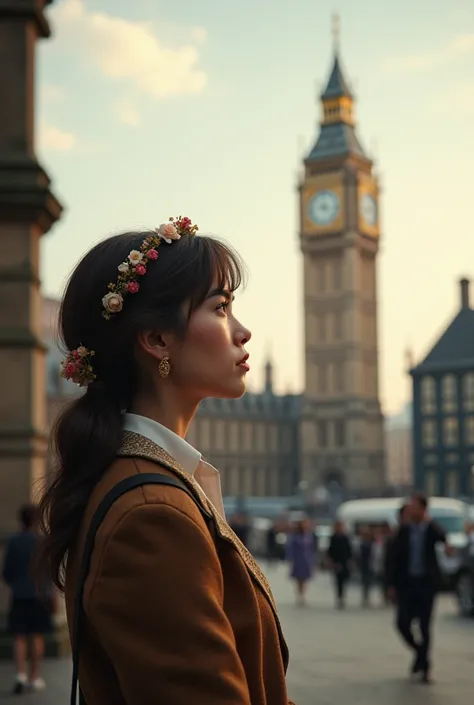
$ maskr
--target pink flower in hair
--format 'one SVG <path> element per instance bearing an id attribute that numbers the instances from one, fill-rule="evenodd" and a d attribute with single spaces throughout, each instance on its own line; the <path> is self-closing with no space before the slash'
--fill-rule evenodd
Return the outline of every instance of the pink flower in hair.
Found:
<path id="1" fill-rule="evenodd" d="M 65 371 L 67 375 L 71 377 L 76 373 L 77 369 L 76 365 L 72 362 L 68 362 L 65 367 Z"/>
<path id="2" fill-rule="evenodd" d="M 146 274 L 147 270 L 145 266 L 146 265 L 141 264 L 135 267 L 135 271 L 138 275 L 143 276 Z"/>
<path id="3" fill-rule="evenodd" d="M 130 293 L 134 294 L 138 292 L 140 287 L 138 283 L 134 281 L 132 281 L 128 283 L 127 287 L 127 291 Z"/>
<path id="4" fill-rule="evenodd" d="M 146 257 L 150 260 L 157 260 L 159 256 L 159 254 L 157 250 L 153 248 L 146 252 Z"/>

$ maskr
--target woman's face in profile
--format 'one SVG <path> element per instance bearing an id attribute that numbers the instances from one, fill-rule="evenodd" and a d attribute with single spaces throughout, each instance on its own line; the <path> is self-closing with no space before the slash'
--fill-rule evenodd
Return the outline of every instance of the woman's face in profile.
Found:
<path id="1" fill-rule="evenodd" d="M 249 370 L 248 355 L 245 346 L 252 334 L 234 315 L 233 294 L 227 289 L 212 288 L 203 304 L 191 314 L 184 339 L 175 343 L 170 351 L 173 381 L 197 402 L 207 397 L 226 398 L 238 398 L 244 394 L 246 387 L 246 375 Z"/>

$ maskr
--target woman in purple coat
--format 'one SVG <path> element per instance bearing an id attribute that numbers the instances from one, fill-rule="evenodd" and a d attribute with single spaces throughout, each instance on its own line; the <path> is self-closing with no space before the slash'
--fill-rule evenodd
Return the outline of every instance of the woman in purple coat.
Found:
<path id="1" fill-rule="evenodd" d="M 316 553 L 315 538 L 312 532 L 308 528 L 306 520 L 299 520 L 294 526 L 292 533 L 289 534 L 286 546 L 286 557 L 290 565 L 290 578 L 294 579 L 296 584 L 296 601 L 298 606 L 303 606 L 305 602 L 306 591 L 308 582 L 313 575 L 316 562 Z"/>

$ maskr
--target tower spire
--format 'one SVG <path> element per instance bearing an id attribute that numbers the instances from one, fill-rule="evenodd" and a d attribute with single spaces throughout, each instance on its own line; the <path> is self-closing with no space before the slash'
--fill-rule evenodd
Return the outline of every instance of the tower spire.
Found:
<path id="1" fill-rule="evenodd" d="M 342 69 L 340 54 L 340 39 L 341 25 L 339 13 L 332 16 L 331 30 L 333 38 L 333 51 L 332 66 L 328 80 L 320 96 L 322 111 L 321 130 L 315 145 L 306 159 L 306 163 L 323 160 L 337 156 L 356 155 L 368 161 L 363 149 L 355 133 L 354 104 L 354 97 Z"/>
<path id="2" fill-rule="evenodd" d="M 333 42 L 334 54 L 336 55 L 339 53 L 341 25 L 339 12 L 332 15 L 332 20 L 331 29 L 333 37 Z"/>

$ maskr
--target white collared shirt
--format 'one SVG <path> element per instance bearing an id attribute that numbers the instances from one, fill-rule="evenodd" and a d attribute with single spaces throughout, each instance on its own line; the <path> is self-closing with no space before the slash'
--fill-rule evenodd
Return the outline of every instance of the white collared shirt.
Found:
<path id="1" fill-rule="evenodd" d="M 197 481 L 208 498 L 225 519 L 225 513 L 223 503 L 220 478 L 218 470 L 202 459 L 201 453 L 174 432 L 161 424 L 149 418 L 137 414 L 125 413 L 123 417 L 123 429 L 142 435 L 162 448 L 182 466 L 183 470 L 192 476 Z"/>

